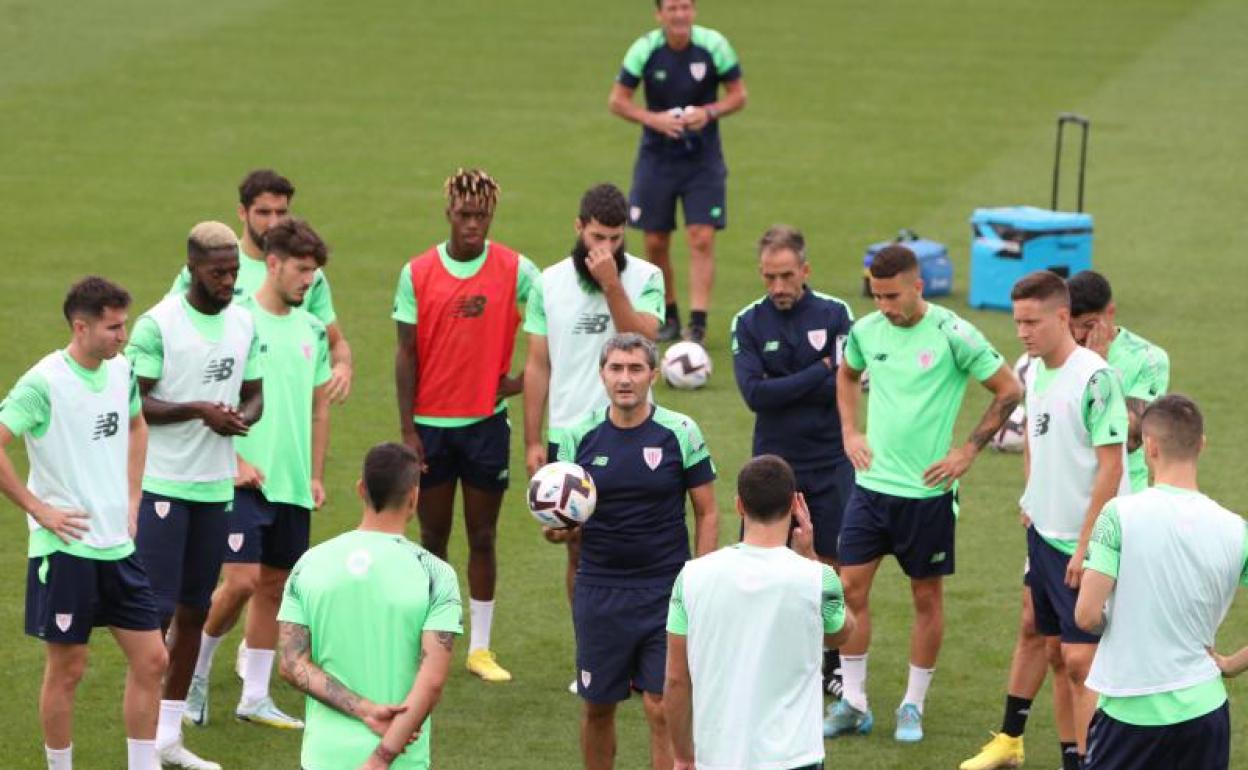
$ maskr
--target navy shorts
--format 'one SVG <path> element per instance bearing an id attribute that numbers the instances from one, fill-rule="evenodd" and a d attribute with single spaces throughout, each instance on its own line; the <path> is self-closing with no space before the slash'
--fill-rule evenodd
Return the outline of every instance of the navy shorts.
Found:
<path id="1" fill-rule="evenodd" d="M 427 472 L 422 473 L 420 483 L 422 487 L 432 487 L 459 480 L 472 488 L 499 493 L 508 487 L 511 431 L 506 412 L 501 412 L 478 422 L 459 427 L 439 427 L 417 424 L 417 429 L 424 448 Z"/>
<path id="2" fill-rule="evenodd" d="M 1224 770 L 1229 767 L 1230 745 L 1229 704 L 1224 703 L 1221 707 L 1203 716 L 1172 725 L 1154 726 L 1137 726 L 1118 721 L 1098 709 L 1091 722 L 1088 739 L 1088 750 L 1084 766 L 1085 770 L 1172 770 L 1179 767 L 1185 770 Z"/>
<path id="3" fill-rule="evenodd" d="M 99 560 L 55 552 L 46 556 L 28 559 L 28 568 L 25 615 L 25 633 L 50 643 L 83 644 L 88 642 L 92 629 L 98 625 L 136 631 L 159 630 L 161 625 L 154 595 L 142 564 L 135 554 L 119 560 Z"/>
<path id="4" fill-rule="evenodd" d="M 1101 638 L 1097 635 L 1089 634 L 1080 629 L 1075 622 L 1074 615 L 1078 592 L 1065 584 L 1066 569 L 1071 557 L 1055 548 L 1043 539 L 1032 526 L 1027 529 L 1028 563 L 1027 583 L 1031 592 L 1037 633 L 1046 636 L 1060 636 L 1062 643 L 1079 644 L 1097 644 Z"/>
<path id="5" fill-rule="evenodd" d="M 137 553 L 147 573 L 161 616 L 167 618 L 172 616 L 178 604 L 205 611 L 210 607 L 212 593 L 219 579 L 227 535 L 229 503 L 208 503 L 182 500 L 144 491 L 139 509 L 136 542 Z"/>
<path id="6" fill-rule="evenodd" d="M 721 156 L 693 159 L 663 156 L 644 151 L 639 154 L 635 165 L 630 198 L 630 226 L 648 232 L 670 232 L 676 228 L 676 207 L 678 199 L 682 205 L 685 225 L 713 225 L 717 231 L 726 227 L 726 186 L 727 170 Z"/>
<path id="7" fill-rule="evenodd" d="M 237 488 L 235 496 L 233 512 L 228 515 L 224 557 L 225 563 L 261 564 L 277 569 L 289 570 L 308 549 L 310 541 L 310 510 L 299 506 L 268 501 L 260 491 L 252 488 Z"/>
<path id="8" fill-rule="evenodd" d="M 797 488 L 804 496 L 809 509 L 814 530 L 814 549 L 818 556 L 835 559 L 839 555 L 837 546 L 842 526 L 844 511 L 854 488 L 854 468 L 847 459 L 836 465 L 816 470 L 795 470 Z"/>
<path id="9" fill-rule="evenodd" d="M 577 686 L 579 695 L 589 702 L 603 704 L 614 703 L 628 699 L 632 689 L 655 694 L 662 694 L 665 676 L 667 648 L 666 622 L 671 594 L 671 587 L 609 587 L 587 584 L 578 577 L 573 592 L 573 618 L 576 641 Z"/>
<path id="10" fill-rule="evenodd" d="M 839 560 L 842 565 L 856 565 L 865 564 L 890 554 L 895 556 L 906 575 L 914 580 L 954 574 L 955 568 L 955 540 L 957 493 L 952 491 L 936 497 L 913 499 L 872 491 L 855 484 L 844 513 L 839 542 Z"/>

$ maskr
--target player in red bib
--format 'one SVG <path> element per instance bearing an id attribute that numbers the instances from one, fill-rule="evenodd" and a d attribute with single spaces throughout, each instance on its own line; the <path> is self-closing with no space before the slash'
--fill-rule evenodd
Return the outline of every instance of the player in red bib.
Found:
<path id="1" fill-rule="evenodd" d="M 469 549 L 468 572 L 471 632 L 467 669 L 487 681 L 509 681 L 512 675 L 498 664 L 490 646 L 496 576 L 495 533 L 503 495 L 508 485 L 510 432 L 505 399 L 521 392 L 522 378 L 509 376 L 521 306 L 541 273 L 524 255 L 487 239 L 499 192 L 498 184 L 482 170 L 460 170 L 445 182 L 450 238 L 410 260 L 400 272 L 392 317 L 398 326 L 395 377 L 403 442 L 415 450 L 422 463 L 421 496 L 418 508 L 422 546 L 444 560 L 452 526 L 457 481 L 462 482 Z"/>

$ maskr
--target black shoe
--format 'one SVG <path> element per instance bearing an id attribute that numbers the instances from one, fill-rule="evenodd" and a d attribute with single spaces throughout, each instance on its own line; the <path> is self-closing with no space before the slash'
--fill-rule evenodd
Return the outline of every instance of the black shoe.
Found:
<path id="1" fill-rule="evenodd" d="M 684 338 L 699 345 L 704 345 L 706 334 L 706 330 L 705 326 L 690 324 L 685 331 Z"/>
<path id="2" fill-rule="evenodd" d="M 681 338 L 681 330 L 679 322 L 676 318 L 669 316 L 660 327 L 658 333 L 658 340 L 661 342 L 671 342 Z"/>

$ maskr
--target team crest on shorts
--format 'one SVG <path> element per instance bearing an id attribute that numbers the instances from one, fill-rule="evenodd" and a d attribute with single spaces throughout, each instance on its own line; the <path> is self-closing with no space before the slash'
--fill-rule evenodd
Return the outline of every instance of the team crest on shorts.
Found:
<path id="1" fill-rule="evenodd" d="M 635 222 L 639 221 L 641 214 L 641 207 L 635 205 L 630 207 L 629 214 L 631 221 Z"/>
<path id="2" fill-rule="evenodd" d="M 815 329 L 806 331 L 809 344 L 817 351 L 821 351 L 827 342 L 827 329 Z"/>
<path id="3" fill-rule="evenodd" d="M 157 501 L 154 505 L 154 511 L 158 517 L 162 519 L 166 518 L 170 511 L 171 505 L 169 501 Z"/>
<path id="4" fill-rule="evenodd" d="M 646 464 L 651 470 L 655 470 L 661 462 L 663 451 L 661 447 L 643 447 L 643 459 Z"/>
<path id="5" fill-rule="evenodd" d="M 930 350 L 924 349 L 918 353 L 917 361 L 920 368 L 925 370 L 930 368 L 934 362 L 935 356 L 934 352 Z"/>
<path id="6" fill-rule="evenodd" d="M 694 80 L 699 82 L 703 80 L 707 72 L 707 66 L 706 62 L 698 61 L 690 63 L 690 73 L 694 79 Z"/>
<path id="7" fill-rule="evenodd" d="M 243 545 L 245 537 L 244 533 L 229 533 L 227 540 L 227 544 L 231 551 L 238 553 Z"/>
<path id="8" fill-rule="evenodd" d="M 592 673 L 586 670 L 581 670 L 580 675 L 580 680 L 582 685 L 585 689 L 589 689 L 592 679 Z"/>
<path id="9" fill-rule="evenodd" d="M 56 613 L 54 619 L 55 624 L 62 633 L 68 632 L 72 624 L 73 618 L 73 613 Z"/>

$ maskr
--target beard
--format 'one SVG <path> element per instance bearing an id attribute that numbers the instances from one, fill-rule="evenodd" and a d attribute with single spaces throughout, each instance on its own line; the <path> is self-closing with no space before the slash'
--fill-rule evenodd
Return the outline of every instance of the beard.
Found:
<path id="1" fill-rule="evenodd" d="M 595 288 L 601 290 L 599 283 L 592 275 L 587 266 L 586 261 L 589 251 L 582 238 L 578 237 L 571 251 L 571 255 L 576 272 L 580 278 Z M 621 242 L 620 246 L 616 249 L 613 255 L 617 270 L 622 275 L 627 266 L 625 243 Z"/>

